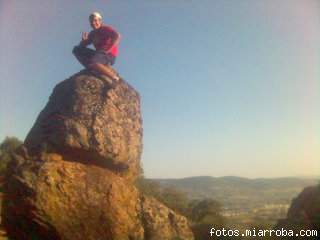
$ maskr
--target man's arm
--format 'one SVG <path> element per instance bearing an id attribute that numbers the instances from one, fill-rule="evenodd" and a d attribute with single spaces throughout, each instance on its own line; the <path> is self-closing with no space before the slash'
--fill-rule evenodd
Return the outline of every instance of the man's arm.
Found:
<path id="1" fill-rule="evenodd" d="M 117 31 L 110 27 L 109 28 L 108 26 L 107 31 L 111 32 L 111 41 L 108 43 L 109 47 L 106 51 L 108 52 L 115 46 L 119 44 L 121 36 Z"/>
<path id="2" fill-rule="evenodd" d="M 119 44 L 121 36 L 117 31 L 114 31 L 114 36 L 113 43 L 111 48 L 114 46 Z"/>
<path id="3" fill-rule="evenodd" d="M 80 43 L 79 42 L 79 46 L 83 46 L 84 47 L 92 43 L 90 36 L 91 35 L 86 32 L 83 32 L 82 35 L 82 39 Z"/>

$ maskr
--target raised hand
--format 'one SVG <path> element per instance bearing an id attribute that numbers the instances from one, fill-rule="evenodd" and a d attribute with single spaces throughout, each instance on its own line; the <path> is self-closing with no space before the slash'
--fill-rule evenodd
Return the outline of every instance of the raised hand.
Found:
<path id="1" fill-rule="evenodd" d="M 86 32 L 82 32 L 82 41 L 84 41 L 88 39 L 88 35 L 90 35 Z"/>

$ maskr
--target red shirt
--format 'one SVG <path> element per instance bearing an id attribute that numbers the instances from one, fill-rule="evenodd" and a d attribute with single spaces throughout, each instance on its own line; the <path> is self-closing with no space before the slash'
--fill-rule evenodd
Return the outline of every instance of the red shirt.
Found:
<path id="1" fill-rule="evenodd" d="M 110 26 L 104 25 L 103 25 L 99 28 L 91 31 L 88 36 L 89 40 L 94 46 L 97 51 L 103 51 L 107 53 L 111 53 L 114 57 L 118 55 L 118 44 L 120 36 L 120 34 Z"/>

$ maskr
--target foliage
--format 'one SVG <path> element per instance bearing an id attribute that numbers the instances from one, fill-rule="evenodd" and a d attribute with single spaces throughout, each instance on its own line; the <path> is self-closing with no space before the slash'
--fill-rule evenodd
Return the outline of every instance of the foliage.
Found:
<path id="1" fill-rule="evenodd" d="M 6 169 L 7 164 L 12 160 L 12 154 L 22 143 L 18 138 L 14 137 L 6 137 L 0 145 L 0 175 L 3 175 Z"/>
<path id="2" fill-rule="evenodd" d="M 164 188 L 160 186 L 160 184 L 152 180 L 144 178 L 145 177 L 141 177 L 137 180 L 136 185 L 140 191 L 146 195 L 154 197 L 175 211 L 179 212 L 181 214 L 185 214 L 188 208 L 189 201 L 186 194 L 173 188 Z"/>
<path id="3" fill-rule="evenodd" d="M 209 223 L 213 224 L 217 227 L 221 227 L 224 226 L 224 220 L 221 214 L 222 210 L 222 206 L 221 205 L 218 201 L 211 199 L 205 199 L 201 200 L 196 200 L 192 201 L 189 205 L 190 213 L 189 217 L 193 222 L 204 223 Z"/>
<path id="4" fill-rule="evenodd" d="M 142 176 L 137 179 L 136 184 L 137 187 L 140 191 L 141 192 L 146 195 L 156 197 L 154 198 L 158 198 L 160 194 L 161 190 L 160 189 L 160 184 L 152 180 L 147 179 Z"/>
<path id="5" fill-rule="evenodd" d="M 166 187 L 168 188 L 162 188 L 161 191 L 159 198 L 159 200 L 172 209 L 177 212 L 181 214 L 186 215 L 188 211 L 189 199 L 188 201 L 187 195 L 183 192 L 176 190 L 177 189 Z"/>
<path id="6" fill-rule="evenodd" d="M 221 214 L 222 208 L 221 204 L 217 201 L 212 199 L 194 200 L 190 200 L 187 195 L 187 194 L 174 188 L 170 187 L 163 187 L 155 181 L 141 177 L 137 180 L 136 185 L 140 191 L 146 195 L 154 197 L 166 205 L 170 208 L 179 213 L 186 216 L 191 224 L 196 239 L 215 239 L 209 236 L 210 229 L 214 226 L 218 229 L 222 229 L 225 224 L 225 220 Z"/>

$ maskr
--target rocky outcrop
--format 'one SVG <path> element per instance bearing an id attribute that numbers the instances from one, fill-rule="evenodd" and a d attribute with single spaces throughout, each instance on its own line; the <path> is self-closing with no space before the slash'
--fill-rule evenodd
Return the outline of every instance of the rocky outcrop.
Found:
<path id="1" fill-rule="evenodd" d="M 134 185 L 134 181 L 140 173 L 140 158 L 142 147 L 142 124 L 140 110 L 140 99 L 138 93 L 123 80 L 111 86 L 108 82 L 91 74 L 87 71 L 83 71 L 62 82 L 55 87 L 49 101 L 26 138 L 25 143 L 14 155 L 14 160 L 8 165 L 7 181 L 4 187 L 6 193 L 2 210 L 3 222 L 11 239 L 72 240 L 84 239 L 89 240 L 119 240 L 194 239 L 186 218 L 169 209 L 155 199 L 141 194 Z"/>
<path id="2" fill-rule="evenodd" d="M 35 123 L 25 140 L 25 145 L 33 155 L 43 151 L 47 151 L 59 153 L 71 159 L 76 159 L 87 163 L 90 161 L 95 164 L 116 170 L 124 177 L 134 180 L 139 175 L 140 167 L 139 163 L 142 147 L 142 123 L 140 111 L 140 98 L 138 93 L 130 86 L 126 82 L 122 80 L 113 87 L 108 83 L 86 71 L 83 71 L 60 83 L 55 87 L 47 105 L 42 111 L 38 117 Z"/>
<path id="3" fill-rule="evenodd" d="M 143 196 L 142 199 L 142 213 L 144 224 L 145 233 L 146 239 L 154 240 L 163 239 L 192 239 L 192 235 L 189 229 L 188 223 L 186 218 L 176 213 L 157 201 L 154 197 L 147 197 Z"/>
<path id="4" fill-rule="evenodd" d="M 320 230 L 320 186 L 311 186 L 313 187 L 308 187 L 303 190 L 292 202 L 287 214 L 287 218 L 279 221 L 276 227 L 278 229 L 282 228 L 296 230 L 306 229 L 313 230 Z"/>

